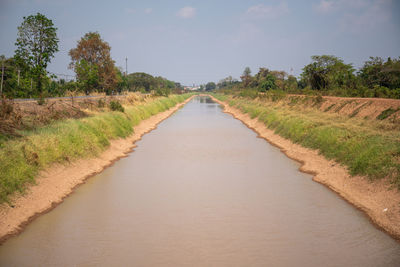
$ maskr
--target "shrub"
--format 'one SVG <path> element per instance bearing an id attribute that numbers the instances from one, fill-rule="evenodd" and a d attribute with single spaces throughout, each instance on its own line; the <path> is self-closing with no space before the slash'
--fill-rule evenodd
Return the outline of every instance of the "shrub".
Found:
<path id="1" fill-rule="evenodd" d="M 103 99 L 99 99 L 98 102 L 98 107 L 100 108 L 104 108 L 105 106 L 105 101 Z"/>
<path id="2" fill-rule="evenodd" d="M 125 111 L 124 108 L 119 101 L 115 100 L 114 100 L 110 102 L 109 106 L 112 111 L 116 111 L 123 112 Z"/>

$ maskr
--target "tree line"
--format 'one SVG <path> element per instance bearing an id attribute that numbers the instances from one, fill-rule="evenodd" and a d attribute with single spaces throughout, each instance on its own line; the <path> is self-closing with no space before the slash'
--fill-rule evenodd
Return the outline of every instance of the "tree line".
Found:
<path id="1" fill-rule="evenodd" d="M 58 51 L 58 41 L 57 30 L 52 21 L 42 14 L 38 13 L 24 18 L 22 24 L 18 27 L 17 38 L 15 43 L 16 49 L 13 57 L 7 58 L 3 55 L 0 56 L 3 72 L 1 95 L 10 98 L 23 98 L 57 96 L 63 96 L 69 93 L 82 93 L 89 94 L 94 92 L 103 93 L 108 95 L 128 91 L 134 91 L 153 92 L 159 95 L 168 95 L 171 91 L 179 92 L 183 89 L 180 84 L 161 77 L 157 77 L 144 73 L 124 73 L 121 68 L 115 67 L 115 62 L 111 57 L 111 46 L 103 40 L 98 32 L 88 32 L 78 41 L 76 47 L 69 50 L 71 61 L 68 67 L 75 72 L 75 80 L 60 79 L 55 75 L 48 72 L 47 67 Z"/>
<path id="2" fill-rule="evenodd" d="M 256 75 L 251 75 L 250 67 L 246 67 L 241 77 L 241 81 L 229 77 L 222 80 L 216 84 L 216 88 L 227 90 L 251 90 L 259 92 L 266 92 L 270 90 L 281 90 L 289 93 L 304 94 L 318 94 L 338 96 L 355 97 L 379 97 L 400 99 L 400 57 L 396 59 L 388 58 L 386 60 L 379 57 L 370 57 L 359 70 L 356 71 L 352 64 L 347 64 L 341 59 L 335 56 L 329 55 L 311 56 L 312 62 L 303 68 L 299 78 L 288 74 L 284 71 L 276 71 L 261 67 Z"/>

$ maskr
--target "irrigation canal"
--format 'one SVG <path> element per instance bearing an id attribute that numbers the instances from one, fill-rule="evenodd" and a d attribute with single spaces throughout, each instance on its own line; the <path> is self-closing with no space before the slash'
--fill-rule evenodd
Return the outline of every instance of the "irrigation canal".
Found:
<path id="1" fill-rule="evenodd" d="M 222 112 L 221 107 L 207 97 L 197 97 L 139 141 L 135 151 L 91 179 L 52 211 L 36 219 L 19 235 L 10 239 L 0 247 L 0 266 L 231 266 L 400 266 L 400 243 L 374 227 L 365 215 L 325 187 L 311 180 L 311 176 L 298 171 L 298 164 L 287 157 L 237 120 Z"/>

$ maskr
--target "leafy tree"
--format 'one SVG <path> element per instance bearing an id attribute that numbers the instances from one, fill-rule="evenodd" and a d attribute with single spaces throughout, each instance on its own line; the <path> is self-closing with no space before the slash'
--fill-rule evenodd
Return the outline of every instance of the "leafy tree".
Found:
<path id="1" fill-rule="evenodd" d="M 392 89 L 400 88 L 400 58 L 392 60 L 389 56 L 386 62 L 381 58 L 379 57 L 370 57 L 370 60 L 366 61 L 363 67 L 359 70 L 359 75 L 364 85 L 370 88 L 377 86 L 381 86 L 386 87 Z"/>
<path id="2" fill-rule="evenodd" d="M 288 91 L 294 91 L 298 89 L 298 83 L 296 77 L 292 75 L 289 75 L 287 79 L 286 81 L 285 79 L 286 86 L 284 87 L 286 87 Z"/>
<path id="3" fill-rule="evenodd" d="M 243 72 L 242 76 L 239 78 L 241 78 L 243 87 L 248 87 L 250 84 L 252 80 L 251 71 L 249 67 L 246 67 L 244 71 Z"/>
<path id="4" fill-rule="evenodd" d="M 208 82 L 205 87 L 205 90 L 208 91 L 214 90 L 216 88 L 216 84 L 213 82 Z"/>
<path id="5" fill-rule="evenodd" d="M 117 72 L 115 68 L 114 61 L 112 60 L 110 52 L 111 48 L 108 43 L 102 40 L 99 33 L 95 32 L 88 32 L 77 42 L 77 47 L 70 50 L 69 54 L 71 58 L 70 68 L 74 69 L 77 75 L 78 80 L 91 75 L 79 71 L 79 66 L 82 59 L 91 67 L 86 68 L 86 70 L 93 70 L 97 69 L 98 77 L 98 84 L 95 89 L 106 92 L 109 95 L 114 89 L 118 82 L 117 77 Z M 83 75 L 83 77 L 79 76 Z"/>
<path id="6" fill-rule="evenodd" d="M 128 90 L 128 80 L 127 76 L 126 76 L 121 68 L 117 68 L 117 66 L 115 69 L 117 77 L 117 81 L 116 88 L 117 92 L 120 93 L 124 90 Z"/>
<path id="7" fill-rule="evenodd" d="M 251 69 L 248 67 L 246 67 L 243 73 L 243 75 L 244 77 L 251 76 Z"/>
<path id="8" fill-rule="evenodd" d="M 153 76 L 149 74 L 141 72 L 136 72 L 138 73 L 132 73 L 128 75 L 128 87 L 134 91 L 145 90 L 143 91 L 149 92 L 156 87 L 157 83 Z"/>
<path id="9" fill-rule="evenodd" d="M 42 94 L 43 81 L 44 77 L 47 77 L 46 69 L 48 64 L 54 56 L 54 55 L 58 50 L 58 42 L 59 40 L 56 33 L 57 29 L 54 26 L 52 21 L 38 12 L 36 15 L 32 15 L 23 18 L 24 20 L 18 28 L 18 36 L 15 44 L 17 48 L 15 52 L 15 57 L 21 66 L 26 66 L 34 78 L 40 95 Z"/>
<path id="10" fill-rule="evenodd" d="M 219 81 L 217 85 L 219 89 L 220 88 L 229 87 L 237 83 L 238 83 L 237 79 L 232 78 L 232 76 L 229 76 Z"/>
<path id="11" fill-rule="evenodd" d="M 99 83 L 99 81 L 98 66 L 93 64 L 88 63 L 86 60 L 82 59 L 80 61 L 75 64 L 75 69 L 77 76 L 78 85 L 79 84 L 81 89 L 83 89 L 87 96 L 93 89 L 98 87 Z"/>
<path id="12" fill-rule="evenodd" d="M 31 73 L 25 71 L 17 62 L 15 58 L 7 58 L 2 54 L 0 57 L 0 66 L 4 62 L 3 93 L 6 97 L 13 98 L 17 97 L 18 98 L 23 98 L 33 96 L 37 94 L 31 89 Z M 34 88 L 35 83 L 32 79 L 32 88 Z"/>
<path id="13" fill-rule="evenodd" d="M 334 56 L 326 55 L 320 56 L 312 56 L 312 62 L 304 67 L 301 76 L 304 81 L 314 89 L 319 90 L 330 89 L 344 86 L 351 87 L 355 81 L 354 70 L 351 64 L 346 64 L 340 59 Z"/>
<path id="14" fill-rule="evenodd" d="M 271 89 L 275 89 L 277 88 L 276 81 L 276 77 L 271 74 L 267 74 L 267 76 L 261 82 L 259 86 L 260 91 L 267 91 Z"/>

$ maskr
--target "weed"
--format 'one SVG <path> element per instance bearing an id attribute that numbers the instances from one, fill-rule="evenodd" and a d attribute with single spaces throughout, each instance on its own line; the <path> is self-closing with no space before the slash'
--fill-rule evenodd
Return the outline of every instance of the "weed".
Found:
<path id="1" fill-rule="evenodd" d="M 109 106 L 112 111 L 116 111 L 123 112 L 125 111 L 124 108 L 119 101 L 115 100 L 112 101 L 111 100 Z"/>
<path id="2" fill-rule="evenodd" d="M 377 117 L 378 120 L 383 120 L 389 117 L 393 114 L 400 110 L 400 108 L 395 109 L 389 108 L 385 110 L 379 115 Z"/>
<path id="3" fill-rule="evenodd" d="M 336 104 L 332 104 L 323 111 L 326 112 L 327 112 L 332 109 L 335 105 Z"/>
<path id="4" fill-rule="evenodd" d="M 99 99 L 97 103 L 98 108 L 104 108 L 106 103 L 105 102 L 103 99 Z"/>

